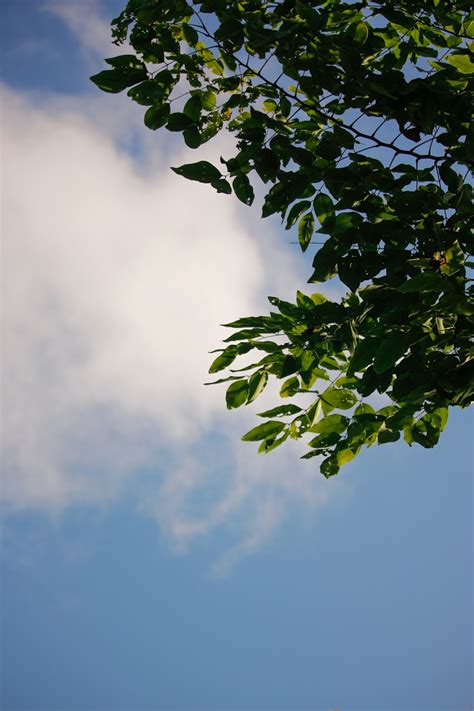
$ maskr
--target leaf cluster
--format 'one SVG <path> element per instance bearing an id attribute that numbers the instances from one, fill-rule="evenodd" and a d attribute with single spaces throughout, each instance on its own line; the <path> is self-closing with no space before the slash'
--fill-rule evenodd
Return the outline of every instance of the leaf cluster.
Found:
<path id="1" fill-rule="evenodd" d="M 163 128 L 181 134 L 189 149 L 197 149 L 225 128 L 236 136 L 236 154 L 222 159 L 219 167 L 201 159 L 172 169 L 178 174 L 235 196 L 246 205 L 253 204 L 255 179 L 266 185 L 261 216 L 279 215 L 286 229 L 295 231 L 301 250 L 312 252 L 311 284 L 338 278 L 349 291 L 338 303 L 299 292 L 295 303 L 269 298 L 276 310 L 265 316 L 243 318 L 229 326 L 236 330 L 210 368 L 211 374 L 231 367 L 237 357 L 254 350 L 265 353 L 257 362 L 227 376 L 226 404 L 231 409 L 254 401 L 271 380 L 279 380 L 283 403 L 260 415 L 266 419 L 243 437 L 260 443 L 259 451 L 269 452 L 289 438 L 305 437 L 311 449 L 305 457 L 324 456 L 321 472 L 330 477 L 364 447 L 398 440 L 402 434 L 407 443 L 434 447 L 445 425 L 449 406 L 466 407 L 473 399 L 472 327 L 474 316 L 472 285 L 472 181 L 468 174 L 474 158 L 472 121 L 474 16 L 469 2 L 441 0 L 363 0 L 354 3 L 337 0 L 203 0 L 131 0 L 112 25 L 117 45 L 128 39 L 134 53 L 106 60 L 111 68 L 91 78 L 101 89 L 114 93 L 127 89 L 131 99 L 145 107 L 145 124 L 152 130 Z M 375 409 L 374 393 L 386 400 L 382 408 Z"/>

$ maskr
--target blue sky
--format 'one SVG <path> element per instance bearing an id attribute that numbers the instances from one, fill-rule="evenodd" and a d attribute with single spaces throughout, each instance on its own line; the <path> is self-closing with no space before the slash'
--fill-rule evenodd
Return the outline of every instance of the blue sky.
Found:
<path id="1" fill-rule="evenodd" d="M 308 274 L 308 265 L 274 221 L 259 222 L 258 213 L 174 176 L 167 166 L 187 160 L 180 144 L 143 128 L 141 110 L 118 97 L 102 96 L 87 80 L 109 55 L 107 22 L 122 7 L 119 2 L 6 0 L 2 9 L 2 140 L 4 144 L 4 450 L 1 594 L 2 651 L 1 708 L 10 711 L 327 711 L 467 711 L 472 708 L 472 415 L 453 411 L 441 444 L 432 451 L 396 444 L 368 450 L 327 483 L 312 462 L 300 462 L 297 449 L 260 457 L 238 437 L 253 424 L 253 412 L 225 413 L 222 390 L 203 388 L 210 351 L 223 335 L 217 324 L 264 309 L 266 293 L 291 297 Z M 205 157 L 227 150 L 226 138 Z"/>

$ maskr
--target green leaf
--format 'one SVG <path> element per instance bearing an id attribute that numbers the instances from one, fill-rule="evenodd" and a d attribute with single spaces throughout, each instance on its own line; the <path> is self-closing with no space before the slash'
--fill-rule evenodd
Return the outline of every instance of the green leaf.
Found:
<path id="1" fill-rule="evenodd" d="M 226 403 L 228 409 L 238 408 L 246 402 L 249 392 L 249 387 L 247 381 L 243 379 L 234 382 L 229 386 L 226 392 Z"/>
<path id="2" fill-rule="evenodd" d="M 298 406 L 291 403 L 287 403 L 289 404 L 281 405 L 276 407 L 258 414 L 258 416 L 263 417 L 288 416 L 289 415 L 296 414 L 302 411 L 302 408 Z"/>
<path id="3" fill-rule="evenodd" d="M 309 245 L 314 229 L 314 217 L 312 212 L 308 212 L 303 216 L 299 222 L 298 231 L 298 237 L 301 248 L 304 253 Z"/>
<path id="4" fill-rule="evenodd" d="M 464 268 L 465 256 L 463 251 L 461 248 L 458 240 L 456 240 L 446 251 L 444 255 L 445 262 L 441 265 L 440 269 L 442 273 L 451 276 L 457 273 Z"/>
<path id="5" fill-rule="evenodd" d="M 128 90 L 127 94 L 130 98 L 139 104 L 144 106 L 148 106 L 160 104 L 164 101 L 168 94 L 167 90 L 160 86 L 153 80 L 146 80 L 131 88 Z"/>
<path id="6" fill-rule="evenodd" d="M 446 286 L 446 282 L 441 275 L 434 272 L 424 272 L 417 275 L 407 281 L 400 287 L 400 292 L 405 293 L 422 291 L 441 291 Z"/>
<path id="7" fill-rule="evenodd" d="M 186 23 L 183 23 L 182 28 L 182 34 L 183 38 L 190 46 L 195 47 L 199 39 L 198 33 L 193 27 Z"/>
<path id="8" fill-rule="evenodd" d="M 250 377 L 248 384 L 248 403 L 253 402 L 261 393 L 265 387 L 268 381 L 268 372 L 264 371 L 258 371 Z"/>
<path id="9" fill-rule="evenodd" d="M 146 68 L 145 64 L 139 60 L 138 60 L 136 56 L 132 54 L 125 55 L 120 55 L 113 57 L 104 59 L 108 64 L 114 68 L 120 69 L 124 71 L 135 70 L 142 73 Z"/>
<path id="10" fill-rule="evenodd" d="M 438 166 L 438 170 L 441 178 L 448 187 L 451 192 L 456 193 L 459 185 L 459 177 L 457 173 L 452 169 L 448 162 L 443 162 Z"/>
<path id="11" fill-rule="evenodd" d="M 309 424 L 309 428 L 312 428 L 318 421 L 322 411 L 322 404 L 320 398 L 307 409 L 306 414 Z"/>
<path id="12" fill-rule="evenodd" d="M 153 79 L 153 83 L 160 88 L 161 92 L 168 92 L 177 80 L 169 69 L 164 69 L 156 74 Z"/>
<path id="13" fill-rule="evenodd" d="M 298 290 L 296 295 L 297 299 L 297 305 L 303 308 L 309 309 L 313 311 L 315 305 L 311 297 L 302 292 Z"/>
<path id="14" fill-rule="evenodd" d="M 333 203 L 330 197 L 323 193 L 319 193 L 315 198 L 313 202 L 314 210 L 317 217 L 323 227 L 329 227 L 334 224 L 335 218 L 335 211 Z"/>
<path id="15" fill-rule="evenodd" d="M 416 410 L 416 406 L 404 405 L 397 410 L 394 414 L 387 418 L 386 423 L 387 428 L 394 430 L 398 430 L 403 429 L 412 425 L 413 423 L 413 416 Z"/>
<path id="16" fill-rule="evenodd" d="M 330 239 L 317 253 L 313 262 L 314 271 L 308 281 L 310 283 L 326 281 L 336 275 L 336 267 L 338 258 Z"/>
<path id="17" fill-rule="evenodd" d="M 311 204 L 309 201 L 305 200 L 305 201 L 298 202 L 294 204 L 289 213 L 287 218 L 286 229 L 290 229 L 296 222 L 302 213 L 309 208 Z"/>
<path id="18" fill-rule="evenodd" d="M 339 258 L 337 262 L 337 267 L 339 279 L 354 292 L 356 291 L 360 284 L 365 279 L 367 266 L 367 260 L 363 257 L 353 250 L 350 251 L 353 252 Z"/>
<path id="19" fill-rule="evenodd" d="M 332 387 L 324 392 L 321 397 L 324 409 L 324 403 L 329 404 L 332 408 L 349 409 L 358 401 L 356 395 L 350 390 Z"/>
<path id="20" fill-rule="evenodd" d="M 335 456 L 330 456 L 324 460 L 321 464 L 320 470 L 322 474 L 323 474 L 325 478 L 329 478 L 335 475 L 339 472 L 339 465 Z"/>
<path id="21" fill-rule="evenodd" d="M 327 160 L 332 161 L 340 157 L 342 148 L 336 137 L 330 132 L 325 132 L 319 143 L 315 149 L 318 156 Z"/>
<path id="22" fill-rule="evenodd" d="M 281 436 L 274 438 L 271 437 L 262 441 L 258 449 L 258 453 L 268 453 L 279 446 L 288 439 L 289 433 L 285 431 Z"/>
<path id="23" fill-rule="evenodd" d="M 185 104 L 183 110 L 184 115 L 188 116 L 193 122 L 199 121 L 201 114 L 202 105 L 200 97 L 196 95 L 191 96 Z"/>
<path id="24" fill-rule="evenodd" d="M 335 219 L 335 223 L 331 233 L 334 235 L 339 235 L 343 234 L 351 229 L 351 228 L 360 227 L 363 221 L 361 216 L 359 214 L 350 212 L 344 212 L 338 214 Z"/>
<path id="25" fill-rule="evenodd" d="M 434 447 L 437 443 L 440 435 L 444 428 L 447 420 L 447 408 L 444 407 L 435 409 L 421 417 L 413 424 L 404 429 L 404 439 L 410 446 L 415 442 L 426 448 Z"/>
<path id="26" fill-rule="evenodd" d="M 366 403 L 362 403 L 355 409 L 354 414 L 355 417 L 362 415 L 371 414 L 375 414 L 375 410 L 374 409 L 370 404 Z"/>
<path id="27" fill-rule="evenodd" d="M 335 432 L 339 434 L 343 433 L 346 429 L 349 421 L 348 418 L 338 414 L 333 414 L 326 416 L 314 425 L 311 429 L 312 432 L 319 433 L 324 433 Z"/>
<path id="28" fill-rule="evenodd" d="M 195 125 L 195 122 L 188 116 L 183 113 L 177 112 L 170 114 L 166 127 L 169 131 L 176 132 L 181 132 Z"/>
<path id="29" fill-rule="evenodd" d="M 349 449 L 343 449 L 345 450 L 338 451 L 336 455 L 337 465 L 341 466 L 353 460 L 357 455 L 358 451 L 356 448 L 355 450 Z"/>
<path id="30" fill-rule="evenodd" d="M 198 161 L 198 162 L 171 168 L 175 173 L 188 179 L 204 183 L 213 183 L 221 179 L 221 173 L 217 168 L 207 161 Z"/>
<path id="31" fill-rule="evenodd" d="M 335 126 L 333 130 L 334 136 L 337 140 L 340 145 L 346 148 L 353 148 L 355 141 L 355 136 L 351 132 L 344 129 L 339 126 Z"/>
<path id="32" fill-rule="evenodd" d="M 162 104 L 164 105 L 153 106 L 148 109 L 145 114 L 144 118 L 144 122 L 147 127 L 152 130 L 156 130 L 161 127 L 165 125 L 167 121 L 170 114 L 170 108 L 169 104 Z"/>
<path id="33" fill-rule="evenodd" d="M 138 69 L 136 68 L 104 70 L 97 74 L 90 77 L 91 81 L 102 90 L 109 93 L 119 93 L 127 88 L 147 79 L 148 76 L 145 65 Z"/>
<path id="34" fill-rule="evenodd" d="M 265 110 L 271 113 L 275 112 L 277 109 L 277 104 L 275 100 L 271 99 L 266 99 L 263 103 Z"/>
<path id="35" fill-rule="evenodd" d="M 457 69 L 460 73 L 465 74 L 474 74 L 474 63 L 471 59 L 467 53 L 463 54 L 452 54 L 447 57 L 447 61 Z"/>
<path id="36" fill-rule="evenodd" d="M 204 383 L 205 386 L 224 383 L 225 382 L 233 381 L 241 379 L 239 376 L 229 376 L 227 377 L 218 379 L 218 380 L 207 382 Z"/>
<path id="37" fill-rule="evenodd" d="M 397 332 L 392 333 L 382 340 L 376 351 L 374 363 L 374 370 L 378 375 L 391 369 L 400 358 L 405 354 L 408 345 L 406 337 L 403 333 Z"/>
<path id="38" fill-rule="evenodd" d="M 217 100 L 216 95 L 211 89 L 207 89 L 209 90 L 199 92 L 199 95 L 202 106 L 202 108 L 206 110 L 211 111 L 216 105 Z"/>
<path id="39" fill-rule="evenodd" d="M 208 372 L 212 374 L 222 370 L 228 367 L 234 361 L 238 354 L 238 350 L 234 347 L 230 347 L 220 354 L 212 363 L 210 367 Z"/>
<path id="40" fill-rule="evenodd" d="M 308 443 L 310 447 L 320 449 L 325 449 L 332 446 L 337 444 L 340 440 L 340 434 L 334 431 L 332 432 L 323 433 L 314 438 Z"/>
<path id="41" fill-rule="evenodd" d="M 372 361 L 375 355 L 379 341 L 378 339 L 371 337 L 367 337 L 357 343 L 350 361 L 347 371 L 349 375 L 359 371 L 363 371 Z"/>
<path id="42" fill-rule="evenodd" d="M 242 441 L 259 441 L 270 437 L 274 437 L 286 427 L 285 423 L 272 420 L 259 425 L 248 432 L 242 437 Z"/>
<path id="43" fill-rule="evenodd" d="M 197 54 L 201 57 L 205 64 L 207 69 L 208 69 L 218 76 L 223 76 L 224 70 L 222 62 L 216 59 L 212 52 L 210 51 L 204 42 L 198 41 L 195 46 Z"/>
<path id="44" fill-rule="evenodd" d="M 300 385 L 299 381 L 297 377 L 291 377 L 285 381 L 281 387 L 280 392 L 280 397 L 290 397 L 297 393 L 300 389 Z"/>
<path id="45" fill-rule="evenodd" d="M 367 41 L 368 37 L 368 28 L 366 23 L 362 22 L 358 22 L 355 26 L 353 35 L 355 42 L 362 45 Z"/>
<path id="46" fill-rule="evenodd" d="M 400 432 L 386 429 L 382 429 L 378 434 L 377 440 L 379 444 L 394 442 L 400 440 Z"/>
<path id="47" fill-rule="evenodd" d="M 210 182 L 213 188 L 219 193 L 232 194 L 232 189 L 231 185 L 228 181 L 223 178 L 218 178 L 220 179 L 209 181 L 200 181 L 203 182 Z"/>
<path id="48" fill-rule="evenodd" d="M 200 134 L 196 126 L 191 126 L 191 127 L 183 131 L 183 137 L 186 144 L 189 148 L 195 149 L 199 147 L 203 141 L 202 140 L 202 134 Z"/>
<path id="49" fill-rule="evenodd" d="M 252 205 L 254 198 L 254 191 L 252 186 L 247 176 L 243 173 L 237 173 L 234 179 L 233 184 L 233 188 L 236 195 L 240 201 L 247 205 Z"/>

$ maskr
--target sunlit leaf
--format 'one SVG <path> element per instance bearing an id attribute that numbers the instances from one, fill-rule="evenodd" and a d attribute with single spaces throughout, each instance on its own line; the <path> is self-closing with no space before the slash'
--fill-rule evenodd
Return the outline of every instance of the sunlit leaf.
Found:
<path id="1" fill-rule="evenodd" d="M 249 392 L 249 385 L 246 380 L 239 380 L 232 383 L 228 388 L 226 394 L 226 400 L 227 408 L 230 409 L 236 408 L 244 404 L 247 400 Z"/>
<path id="2" fill-rule="evenodd" d="M 298 236 L 300 245 L 302 250 L 305 251 L 309 245 L 313 233 L 314 227 L 314 215 L 310 212 L 304 215 L 299 222 L 298 231 Z"/>
<path id="3" fill-rule="evenodd" d="M 243 441 L 258 441 L 275 436 L 285 428 L 285 423 L 277 421 L 269 421 L 254 428 L 245 434 L 242 438 Z"/>

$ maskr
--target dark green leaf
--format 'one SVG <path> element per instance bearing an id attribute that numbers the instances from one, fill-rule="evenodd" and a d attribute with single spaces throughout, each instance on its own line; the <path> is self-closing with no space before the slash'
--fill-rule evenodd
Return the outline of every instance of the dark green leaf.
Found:
<path id="1" fill-rule="evenodd" d="M 193 47 L 197 44 L 199 37 L 197 31 L 187 23 L 183 23 L 182 27 L 182 31 L 183 37 L 188 44 Z"/>
<path id="2" fill-rule="evenodd" d="M 236 195 L 240 201 L 247 205 L 251 205 L 254 199 L 254 191 L 247 176 L 243 173 L 237 173 L 234 179 L 233 184 L 233 188 Z"/>
<path id="3" fill-rule="evenodd" d="M 289 415 L 296 414 L 302 411 L 302 408 L 298 406 L 291 403 L 287 403 L 289 404 L 281 405 L 276 407 L 258 414 L 259 416 L 264 417 L 286 416 Z"/>
<path id="4" fill-rule="evenodd" d="M 132 68 L 128 69 L 119 69 L 105 70 L 97 74 L 90 77 L 90 80 L 98 86 L 103 91 L 111 93 L 118 93 L 131 86 L 147 79 L 147 74 L 146 69 L 143 64 L 143 68 L 139 69 Z"/>
<path id="5" fill-rule="evenodd" d="M 376 351 L 374 363 L 374 371 L 378 374 L 384 373 L 392 368 L 399 359 L 403 356 L 407 349 L 407 341 L 406 336 L 402 333 L 394 332 L 382 340 Z"/>
<path id="6" fill-rule="evenodd" d="M 424 291 L 441 291 L 446 286 L 446 282 L 441 275 L 434 272 L 424 272 L 417 275 L 407 281 L 400 287 L 400 291 L 404 293 Z"/>
<path id="7" fill-rule="evenodd" d="M 156 130 L 161 127 L 165 125 L 167 121 L 170 114 L 170 108 L 169 104 L 165 104 L 151 107 L 146 111 L 144 118 L 144 122 L 146 126 L 152 130 Z"/>
<path id="8" fill-rule="evenodd" d="M 170 114 L 166 127 L 170 131 L 177 132 L 181 132 L 193 126 L 195 122 L 188 116 L 183 113 L 178 112 Z"/>
<path id="9" fill-rule="evenodd" d="M 334 431 L 331 432 L 323 433 L 312 439 L 308 444 L 313 448 L 325 449 L 334 445 L 338 443 L 340 439 L 340 434 Z"/>
<path id="10" fill-rule="evenodd" d="M 188 179 L 204 183 L 213 183 L 221 179 L 221 173 L 217 168 L 207 161 L 200 161 L 190 164 L 186 164 L 179 167 L 173 167 L 171 168 L 175 173 Z"/>
<path id="11" fill-rule="evenodd" d="M 191 96 L 185 104 L 183 109 L 183 113 L 187 116 L 194 122 L 196 122 L 200 119 L 202 106 L 201 99 L 198 95 L 193 95 L 195 96 Z"/>
<path id="12" fill-rule="evenodd" d="M 340 466 L 335 456 L 330 456 L 323 461 L 320 468 L 321 473 L 323 474 L 325 478 L 329 478 L 332 476 L 336 475 L 339 471 Z"/>
<path id="13" fill-rule="evenodd" d="M 221 178 L 217 180 L 209 181 L 218 193 L 232 194 L 232 189 L 231 185 L 226 179 Z M 209 182 L 207 181 L 201 181 L 204 182 Z"/>
<path id="14" fill-rule="evenodd" d="M 378 443 L 381 444 L 398 441 L 400 438 L 400 432 L 386 429 L 380 431 L 377 438 Z"/>
<path id="15" fill-rule="evenodd" d="M 378 339 L 372 337 L 368 337 L 362 340 L 359 340 L 355 348 L 351 359 L 349 363 L 348 374 L 352 374 L 359 371 L 363 371 L 373 360 L 379 342 Z"/>
<path id="16" fill-rule="evenodd" d="M 199 131 L 196 127 L 192 126 L 192 127 L 183 131 L 183 137 L 187 146 L 193 149 L 197 148 L 201 145 L 202 141 L 202 136 Z"/>

